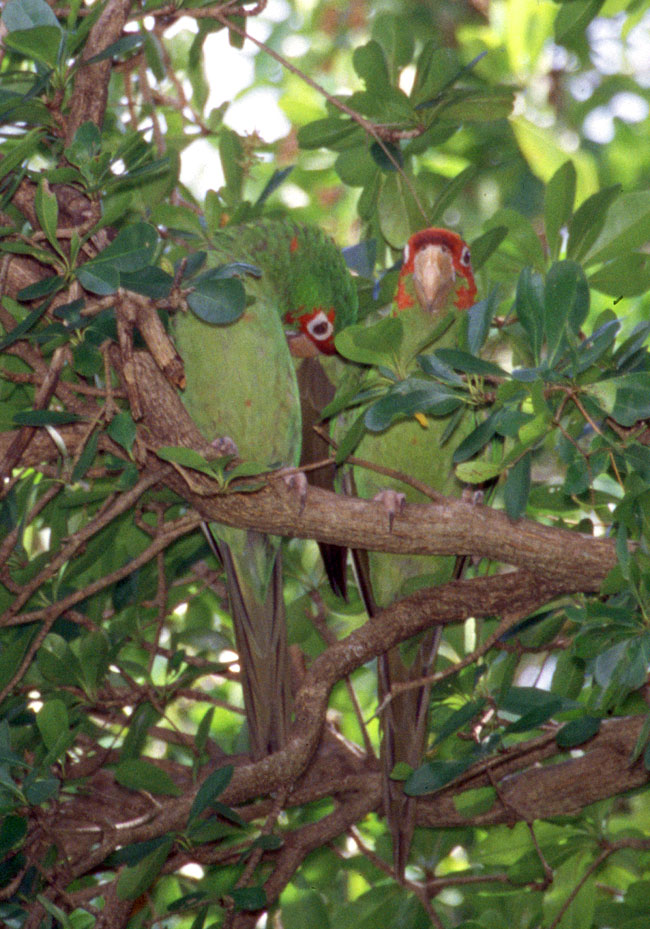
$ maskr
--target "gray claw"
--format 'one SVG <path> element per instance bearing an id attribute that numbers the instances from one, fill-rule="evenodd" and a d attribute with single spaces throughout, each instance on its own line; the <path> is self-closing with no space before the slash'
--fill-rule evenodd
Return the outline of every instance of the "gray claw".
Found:
<path id="1" fill-rule="evenodd" d="M 372 498 L 374 502 L 380 503 L 388 515 L 389 525 L 389 531 L 392 531 L 395 516 L 401 513 L 406 502 L 405 494 L 391 489 L 385 489 L 378 493 Z"/>
<path id="2" fill-rule="evenodd" d="M 210 446 L 216 451 L 218 457 L 222 457 L 231 456 L 238 457 L 238 449 L 235 442 L 228 436 L 223 436 L 221 437 L 217 437 L 210 442 Z"/>
<path id="3" fill-rule="evenodd" d="M 484 501 L 484 491 L 481 489 L 475 489 L 470 486 L 466 485 L 462 488 L 461 499 L 464 503 L 467 503 L 473 506 L 482 504 Z"/>

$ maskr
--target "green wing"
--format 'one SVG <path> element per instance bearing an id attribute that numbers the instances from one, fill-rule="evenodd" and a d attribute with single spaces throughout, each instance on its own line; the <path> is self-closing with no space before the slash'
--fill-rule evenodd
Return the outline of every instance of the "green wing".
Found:
<path id="1" fill-rule="evenodd" d="M 301 409 L 295 362 L 290 354 L 284 330 L 285 314 L 325 306 L 336 306 L 338 327 L 356 318 L 356 293 L 336 245 L 316 227 L 298 225 L 286 220 L 267 220 L 217 231 L 211 237 L 210 263 L 217 265 L 241 260 L 261 269 L 261 277 L 246 277 L 246 291 L 252 299 L 241 318 L 227 325 L 211 325 L 190 313 L 177 314 L 174 325 L 175 341 L 185 364 L 186 386 L 181 398 L 206 440 L 229 436 L 236 444 L 240 458 L 258 463 L 260 470 L 299 464 L 301 449 Z M 241 675 L 252 756 L 257 759 L 283 746 L 291 713 L 291 687 L 283 597 L 280 539 L 211 523 L 207 533 L 224 565 Z"/>
<path id="2" fill-rule="evenodd" d="M 225 326 L 210 325 L 190 313 L 177 315 L 174 328 L 177 346 L 185 363 L 186 385 L 182 398 L 192 418 L 208 441 L 227 435 L 236 443 L 240 458 L 258 463 L 261 469 L 298 464 L 300 453 L 300 405 L 293 361 L 288 349 L 281 318 L 282 307 L 264 274 L 249 288 L 255 298 L 240 319 Z M 280 539 L 211 523 L 210 531 L 225 569 L 242 682 L 252 756 L 257 759 L 282 746 L 290 719 L 291 691 L 282 587 Z M 249 252 L 237 249 L 233 238 L 216 255 L 227 260 L 246 260 Z"/>

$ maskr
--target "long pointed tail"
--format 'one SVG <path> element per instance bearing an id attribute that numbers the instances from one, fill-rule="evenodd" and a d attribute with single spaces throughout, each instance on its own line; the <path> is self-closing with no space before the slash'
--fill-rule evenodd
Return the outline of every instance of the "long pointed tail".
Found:
<path id="1" fill-rule="evenodd" d="M 393 839 L 393 859 L 397 879 L 403 879 L 415 828 L 416 800 L 404 793 L 400 782 L 393 780 L 390 776 L 396 764 L 403 762 L 414 768 L 420 764 L 426 745 L 430 687 L 423 686 L 409 690 L 389 700 L 382 713 L 382 731 L 381 760 L 385 816 Z M 440 629 L 434 629 L 421 640 L 417 656 L 410 667 L 404 664 L 399 648 L 395 648 L 378 658 L 378 697 L 381 705 L 397 684 L 415 680 L 430 673 L 436 658 L 440 637 Z M 357 584 L 368 615 L 372 619 L 380 613 L 373 596 L 367 555 L 366 551 L 352 551 L 352 557 Z"/>
<path id="2" fill-rule="evenodd" d="M 300 464 L 304 466 L 328 457 L 331 453 L 328 442 L 313 428 L 321 423 L 323 410 L 334 397 L 335 389 L 325 373 L 317 357 L 304 359 L 297 372 L 297 376 L 301 405 L 302 427 L 302 448 Z M 347 600 L 347 550 L 343 547 L 325 543 L 319 543 L 319 548 L 331 589 L 337 595 Z M 334 490 L 335 466 L 331 465 L 306 472 L 308 482 L 312 485 L 328 490 Z"/>
<path id="3" fill-rule="evenodd" d="M 204 531 L 211 547 L 224 565 L 236 643 L 252 758 L 258 760 L 284 746 L 289 728 L 292 702 L 291 681 L 283 593 L 281 551 L 278 547 L 265 599 L 261 602 L 243 579 L 237 561 L 228 545 L 215 539 L 209 527 L 204 525 Z"/>

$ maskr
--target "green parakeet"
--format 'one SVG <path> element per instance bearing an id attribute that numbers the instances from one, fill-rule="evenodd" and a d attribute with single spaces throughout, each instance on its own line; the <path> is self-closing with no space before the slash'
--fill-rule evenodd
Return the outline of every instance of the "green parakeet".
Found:
<path id="1" fill-rule="evenodd" d="M 356 318 L 356 291 L 338 248 L 320 229 L 283 220 L 263 220 L 213 233 L 211 258 L 217 265 L 234 261 L 250 263 L 262 271 L 260 278 L 247 277 L 247 292 L 253 299 L 238 320 L 225 325 L 211 325 L 190 312 L 177 314 L 174 325 L 175 341 L 185 364 L 186 386 L 181 399 L 207 441 L 226 435 L 235 442 L 239 458 L 259 463 L 261 469 L 298 465 L 301 451 L 301 411 L 295 365 L 285 334 L 285 323 L 296 327 L 295 344 L 328 354 L 334 353 L 333 341 L 336 331 Z M 225 569 L 241 677 L 252 757 L 256 760 L 283 746 L 291 714 L 291 685 L 283 598 L 280 538 L 212 523 L 209 527 Z"/>
<path id="2" fill-rule="evenodd" d="M 404 377 L 413 373 L 415 355 L 424 348 L 457 345 L 460 312 L 443 334 L 432 341 L 442 319 L 451 311 L 468 309 L 477 295 L 467 246 L 459 236 L 445 229 L 430 228 L 414 234 L 406 246 L 392 311 L 403 322 L 403 339 L 399 353 Z M 452 456 L 455 446 L 472 427 L 467 412 L 456 425 L 453 442 L 442 441 L 450 417 L 436 418 L 420 415 L 397 422 L 381 433 L 366 432 L 355 451 L 355 456 L 405 473 L 445 495 L 459 495 L 462 489 L 454 474 Z M 386 815 L 393 839 L 395 869 L 400 878 L 404 875 L 415 823 L 415 801 L 404 794 L 398 781 L 389 779 L 394 766 L 401 762 L 415 768 L 420 764 L 426 741 L 429 688 L 423 687 L 405 692 L 389 701 L 382 715 L 382 761 Z M 358 582 L 370 616 L 417 587 L 440 585 L 451 579 L 455 558 L 371 553 L 356 553 Z M 429 673 L 436 654 L 439 636 L 437 630 L 381 656 L 378 663 L 380 704 L 395 684 L 416 679 Z M 403 501 L 425 503 L 428 499 L 410 486 L 357 466 L 353 471 L 354 486 L 359 496 L 382 501 L 391 520 Z"/>

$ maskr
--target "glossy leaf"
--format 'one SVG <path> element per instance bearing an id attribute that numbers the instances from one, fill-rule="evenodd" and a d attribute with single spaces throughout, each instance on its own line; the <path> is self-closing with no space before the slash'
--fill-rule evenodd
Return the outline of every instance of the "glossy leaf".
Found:
<path id="1" fill-rule="evenodd" d="M 617 184 L 599 191 L 588 198 L 579 208 L 570 221 L 568 231 L 569 236 L 567 250 L 567 257 L 579 261 L 587 257 L 592 247 L 597 240 L 605 224 L 608 209 L 620 193 L 621 185 Z"/>
<path id="2" fill-rule="evenodd" d="M 44 704 L 37 716 L 37 724 L 44 742 L 47 748 L 51 749 L 59 743 L 62 736 L 67 737 L 68 733 L 69 722 L 67 710 L 63 701 L 55 698 Z"/>
<path id="3" fill-rule="evenodd" d="M 504 499 L 506 511 L 509 517 L 514 520 L 519 519 L 525 513 L 531 486 L 531 453 L 527 451 L 510 470 L 504 488 Z"/>
<path id="4" fill-rule="evenodd" d="M 127 868 L 119 875 L 116 886 L 118 899 L 129 900 L 135 899 L 145 892 L 155 880 L 173 847 L 174 840 L 172 836 L 164 836 L 157 840 L 157 847 L 152 851 L 137 864 Z"/>
<path id="5" fill-rule="evenodd" d="M 559 255 L 562 242 L 562 230 L 567 227 L 572 214 L 575 198 L 577 178 L 575 167 L 572 161 L 566 161 L 555 173 L 547 184 L 545 196 L 545 230 L 551 256 L 556 259 Z"/>
<path id="6" fill-rule="evenodd" d="M 33 426 L 37 427 L 50 425 L 54 426 L 77 422 L 80 417 L 76 414 L 64 411 L 52 410 L 29 410 L 14 414 L 13 421 L 18 425 Z"/>
<path id="7" fill-rule="evenodd" d="M 371 405 L 366 412 L 364 422 L 367 429 L 372 432 L 380 432 L 388 428 L 394 421 L 410 417 L 419 412 L 433 416 L 446 416 L 462 405 L 462 401 L 454 391 L 442 384 L 415 378 L 411 378 L 396 385 L 382 398 Z"/>
<path id="8" fill-rule="evenodd" d="M 349 326 L 338 333 L 335 339 L 335 344 L 338 352 L 345 358 L 357 363 L 369 365 L 375 364 L 382 365 L 391 364 L 399 350 L 403 336 L 403 325 L 399 317 L 387 317 L 369 327 L 361 324 Z"/>
<path id="9" fill-rule="evenodd" d="M 43 0 L 9 0 L 4 7 L 2 14 L 2 21 L 9 31 L 26 30 L 44 26 L 56 27 L 60 32 L 60 27 L 56 16 L 50 6 Z"/>
<path id="10" fill-rule="evenodd" d="M 167 772 L 158 767 L 154 764 L 143 759 L 126 759 L 119 764 L 115 771 L 115 778 L 118 783 L 133 790 L 145 790 L 157 795 L 178 796 L 183 792 L 174 782 Z"/>
<path id="11" fill-rule="evenodd" d="M 210 276 L 199 281 L 192 292 L 187 297 L 188 306 L 196 315 L 207 323 L 223 325 L 233 322 L 240 318 L 244 311 L 246 303 L 246 295 L 244 286 L 240 280 L 236 278 L 215 279 Z"/>
<path id="12" fill-rule="evenodd" d="M 541 275 L 529 268 L 524 268 L 518 278 L 515 305 L 518 320 L 525 329 L 533 358 L 536 363 L 540 360 L 546 312 L 545 305 L 544 280 Z"/>
<path id="13" fill-rule="evenodd" d="M 208 776 L 199 789 L 197 793 L 191 809 L 189 819 L 193 820 L 199 817 L 203 811 L 207 809 L 223 792 L 230 782 L 234 770 L 232 764 L 218 769 Z"/>
<path id="14" fill-rule="evenodd" d="M 573 748 L 584 743 L 597 734 L 601 727 L 602 721 L 600 718 L 587 715 L 578 719 L 570 721 L 560 729 L 556 737 L 557 744 L 562 748 Z"/>

